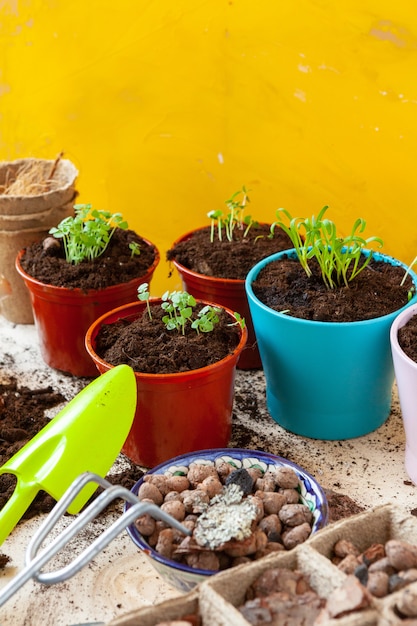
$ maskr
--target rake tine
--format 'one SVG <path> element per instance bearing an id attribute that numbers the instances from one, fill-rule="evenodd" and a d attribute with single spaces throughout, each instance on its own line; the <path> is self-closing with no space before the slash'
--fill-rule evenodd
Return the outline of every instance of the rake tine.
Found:
<path id="1" fill-rule="evenodd" d="M 95 474 L 87 472 L 83 474 L 75 480 L 55 506 L 32 538 L 28 546 L 25 559 L 26 567 L 5 586 L 0 592 L 0 607 L 31 578 L 45 584 L 52 584 L 65 581 L 76 573 L 92 560 L 101 551 L 123 530 L 138 517 L 147 513 L 188 535 L 190 531 L 174 518 L 152 503 L 141 502 L 135 494 L 121 486 L 113 485 L 106 480 Z M 132 506 L 70 563 L 62 568 L 53 572 L 41 573 L 42 568 L 82 529 L 98 515 L 113 500 L 119 497 L 130 502 Z M 81 514 L 47 545 L 45 549 L 38 554 L 39 548 L 52 529 L 65 512 L 71 502 L 83 487 L 92 480 L 105 489 Z"/>

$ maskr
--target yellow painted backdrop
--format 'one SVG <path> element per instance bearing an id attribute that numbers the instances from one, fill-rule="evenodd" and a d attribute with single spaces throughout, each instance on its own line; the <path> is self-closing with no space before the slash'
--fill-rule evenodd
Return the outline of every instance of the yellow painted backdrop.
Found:
<path id="1" fill-rule="evenodd" d="M 384 250 L 409 263 L 417 252 L 416 204 L 417 76 L 417 14 L 413 0 L 194 0 L 0 0 L 0 160 L 28 157 L 54 158 L 61 150 L 79 167 L 79 200 L 103 209 L 122 211 L 132 228 L 157 244 L 163 257 L 153 285 L 154 295 L 179 283 L 177 276 L 169 279 L 165 253 L 174 239 L 188 229 L 208 223 L 206 211 L 224 206 L 225 199 L 244 184 L 251 190 L 251 214 L 265 221 L 273 220 L 276 208 L 283 205 L 294 214 L 309 215 L 329 203 L 329 214 L 345 233 L 356 216 L 367 219 L 367 235 L 380 235 L 385 241 Z"/>

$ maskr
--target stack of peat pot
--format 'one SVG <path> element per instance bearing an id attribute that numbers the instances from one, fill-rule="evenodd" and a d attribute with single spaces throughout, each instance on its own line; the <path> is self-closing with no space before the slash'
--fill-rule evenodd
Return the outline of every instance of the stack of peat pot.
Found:
<path id="1" fill-rule="evenodd" d="M 9 321 L 20 324 L 33 324 L 33 317 L 29 294 L 22 280 L 15 269 L 16 254 L 22 249 L 43 238 L 47 235 L 50 228 L 58 223 L 65 217 L 73 213 L 73 207 L 76 196 L 75 184 L 78 173 L 77 168 L 68 160 L 59 157 L 54 160 L 30 158 L 0 163 L 0 278 L 2 282 L 2 293 L 8 295 L 0 300 L 0 313 Z"/>

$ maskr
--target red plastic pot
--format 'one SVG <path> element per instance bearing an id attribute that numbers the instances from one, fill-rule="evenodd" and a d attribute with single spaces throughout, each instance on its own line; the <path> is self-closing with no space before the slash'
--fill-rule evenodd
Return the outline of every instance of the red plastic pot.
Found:
<path id="1" fill-rule="evenodd" d="M 69 289 L 42 283 L 25 272 L 20 263 L 24 250 L 20 251 L 16 260 L 16 269 L 24 281 L 29 292 L 41 353 L 44 360 L 50 367 L 81 377 L 97 377 L 97 371 L 85 347 L 85 335 L 92 322 L 108 311 L 118 306 L 132 302 L 137 298 L 137 287 L 144 282 L 149 283 L 160 259 L 159 252 L 152 243 L 146 242 L 155 248 L 155 259 L 153 264 L 144 275 L 128 282 L 98 290 L 84 291 L 80 289 Z"/>
<path id="2" fill-rule="evenodd" d="M 257 342 L 252 320 L 245 288 L 245 279 L 236 279 L 218 278 L 197 273 L 187 268 L 173 259 L 172 262 L 179 274 L 181 278 L 183 289 L 194 296 L 195 298 L 216 303 L 239 313 L 245 319 L 248 332 L 248 338 L 246 346 L 242 353 L 237 365 L 238 369 L 254 369 L 261 368 L 262 364 L 257 346 Z M 173 243 L 172 247 L 183 241 L 188 241 L 195 231 L 190 231 L 182 236 Z"/>
<path id="3" fill-rule="evenodd" d="M 234 352 L 214 364 L 192 371 L 170 374 L 147 374 L 135 372 L 137 387 L 137 407 L 132 427 L 122 450 L 125 455 L 137 464 L 146 467 L 153 467 L 175 456 L 192 451 L 210 448 L 226 447 L 230 440 L 236 364 L 247 340 L 247 331 L 245 327 L 241 332 L 240 341 Z M 118 308 L 103 315 L 92 324 L 86 333 L 86 349 L 101 374 L 114 367 L 99 357 L 95 350 L 97 333 L 103 325 L 114 323 L 121 319 L 132 321 L 140 316 L 147 304 L 143 302 L 136 302 Z M 225 309 L 234 322 L 235 318 L 231 310 Z M 153 299 L 154 304 L 162 301 L 159 299 Z"/>

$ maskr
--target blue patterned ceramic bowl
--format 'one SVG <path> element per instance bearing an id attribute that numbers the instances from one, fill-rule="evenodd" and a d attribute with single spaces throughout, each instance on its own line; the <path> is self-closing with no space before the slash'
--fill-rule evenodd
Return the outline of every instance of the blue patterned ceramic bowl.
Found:
<path id="1" fill-rule="evenodd" d="M 328 522 L 328 504 L 324 491 L 314 478 L 307 472 L 297 465 L 283 458 L 265 452 L 232 448 L 204 450 L 186 454 L 173 458 L 148 471 L 148 474 L 165 474 L 186 473 L 191 463 L 210 464 L 214 465 L 220 460 L 230 463 L 235 469 L 256 467 L 264 473 L 278 466 L 287 466 L 293 469 L 299 478 L 299 501 L 309 507 L 313 514 L 312 534 L 325 526 Z M 217 572 L 210 570 L 196 569 L 163 557 L 151 547 L 148 544 L 133 524 L 127 528 L 129 535 L 137 547 L 141 549 L 161 576 L 174 586 L 182 591 L 186 592 Z M 143 481 L 143 477 L 132 487 L 132 491 L 136 496 Z M 125 506 L 126 511 L 131 505 L 127 502 Z"/>

